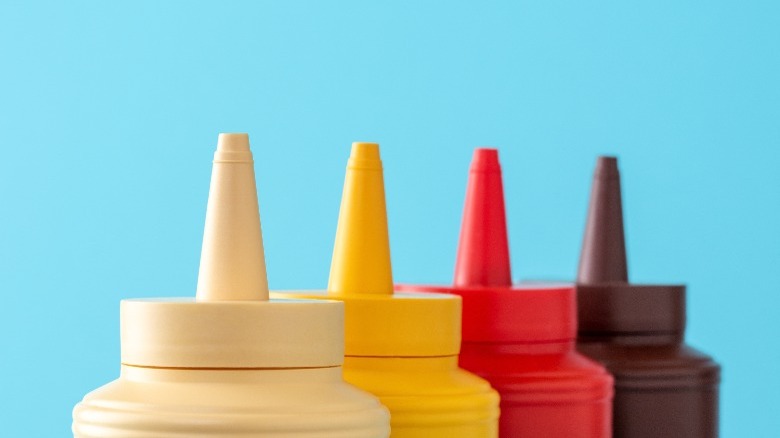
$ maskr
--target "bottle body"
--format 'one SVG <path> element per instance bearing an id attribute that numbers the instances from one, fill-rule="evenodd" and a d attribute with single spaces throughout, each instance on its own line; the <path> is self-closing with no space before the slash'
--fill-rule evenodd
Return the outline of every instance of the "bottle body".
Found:
<path id="1" fill-rule="evenodd" d="M 340 367 L 300 369 L 158 369 L 123 365 L 120 378 L 86 395 L 74 410 L 73 434 L 75 438 L 176 438 L 273 437 L 298 438 L 389 437 L 387 410 L 371 396 L 342 381 Z"/>
<path id="2" fill-rule="evenodd" d="M 624 335 L 610 337 L 582 336 L 578 343 L 578 349 L 588 356 L 604 364 L 615 375 L 614 438 L 647 438 L 664 436 L 680 438 L 714 438 L 718 436 L 718 416 L 720 368 L 710 357 L 683 344 L 680 336 L 666 336 L 648 337 Z"/>
<path id="3" fill-rule="evenodd" d="M 462 367 L 488 380 L 501 396 L 500 436 L 513 437 L 576 438 L 607 438 L 611 437 L 612 378 L 602 367 L 574 351 L 573 341 L 559 342 L 523 343 L 505 344 L 472 342 L 464 343 L 460 357 L 460 363 Z"/>
<path id="4" fill-rule="evenodd" d="M 457 356 L 408 358 L 376 357 L 353 357 L 347 356 L 344 365 L 344 380 L 377 396 L 390 411 L 392 438 L 493 438 L 498 436 L 498 396 L 486 381 L 457 367 Z"/>

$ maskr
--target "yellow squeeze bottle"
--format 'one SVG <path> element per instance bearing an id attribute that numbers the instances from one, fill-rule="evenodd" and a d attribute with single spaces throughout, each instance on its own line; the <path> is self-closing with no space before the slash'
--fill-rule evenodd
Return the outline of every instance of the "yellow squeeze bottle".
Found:
<path id="1" fill-rule="evenodd" d="M 74 408 L 72 429 L 75 438 L 199 438 L 254 437 L 345 438 L 388 437 L 389 429 L 388 413 L 375 397 L 342 381 L 343 345 L 343 304 L 335 301 L 285 300 L 269 299 L 252 156 L 246 134 L 221 134 L 214 160 L 197 289 L 196 299 L 123 300 L 121 304 L 121 375 L 116 380 L 86 395 Z"/>
<path id="2" fill-rule="evenodd" d="M 327 292 L 295 292 L 271 293 L 275 297 L 334 299 L 344 301 L 346 340 L 344 370 L 345 380 L 378 396 L 391 413 L 391 436 L 395 438 L 476 438 L 497 437 L 498 395 L 485 381 L 457 366 L 461 339 L 461 299 L 455 295 L 418 293 L 394 293 L 390 257 L 383 177 L 378 144 L 354 142 L 347 170 Z"/>

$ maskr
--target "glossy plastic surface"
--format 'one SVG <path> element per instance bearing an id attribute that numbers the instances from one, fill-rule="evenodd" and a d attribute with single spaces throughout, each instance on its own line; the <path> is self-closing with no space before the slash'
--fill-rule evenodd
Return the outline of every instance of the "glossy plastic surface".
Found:
<path id="1" fill-rule="evenodd" d="M 488 380 L 501 396 L 500 436 L 507 437 L 584 438 L 607 438 L 611 436 L 612 379 L 603 367 L 577 353 L 574 348 L 576 332 L 576 305 L 573 285 L 512 285 L 509 259 L 501 173 L 496 150 L 480 148 L 475 151 L 467 192 L 453 287 L 409 285 L 396 285 L 396 291 L 450 293 L 462 297 L 464 309 L 460 366 Z"/>
<path id="2" fill-rule="evenodd" d="M 614 436 L 621 438 L 679 437 L 684 438 L 711 438 L 718 437 L 719 367 L 709 356 L 683 344 L 678 336 L 649 336 L 639 340 L 633 336 L 613 338 L 597 337 L 581 337 L 578 343 L 579 350 L 605 364 L 615 377 Z"/>
<path id="3" fill-rule="evenodd" d="M 388 437 L 389 432 L 387 413 L 376 400 L 342 380 L 340 367 L 314 369 L 248 370 L 180 370 L 145 368 L 123 366 L 120 378 L 88 394 L 74 410 L 74 436 L 78 438 L 221 438 L 225 437 L 346 438 Z"/>
<path id="4" fill-rule="evenodd" d="M 616 157 L 599 157 L 596 166 L 578 275 L 579 325 L 578 349 L 590 357 L 606 365 L 615 378 L 614 433 L 615 438 L 646 438 L 665 437 L 688 438 L 712 438 L 718 436 L 718 425 L 720 368 L 710 357 L 684 344 L 686 293 L 684 285 L 653 285 L 633 284 L 629 282 L 623 222 L 620 174 Z"/>
<path id="5" fill-rule="evenodd" d="M 458 367 L 458 352 L 460 347 L 461 301 L 457 296 L 442 294 L 393 293 L 382 168 L 377 144 L 370 143 L 354 143 L 347 170 L 328 290 L 276 293 L 271 294 L 273 298 L 290 297 L 333 299 L 344 302 L 346 334 L 344 372 L 345 380 L 376 395 L 390 411 L 392 436 L 396 438 L 481 438 L 496 437 L 498 432 L 498 395 L 486 381 Z"/>
<path id="6" fill-rule="evenodd" d="M 73 411 L 73 431 L 75 438 L 150 438 L 283 437 L 288 438 L 389 437 L 389 414 L 375 397 L 344 382 L 341 375 L 343 359 L 343 304 L 335 301 L 269 300 L 252 157 L 246 134 L 222 134 L 214 161 L 196 299 L 151 299 L 122 301 L 121 310 L 122 369 L 120 378 L 86 395 Z"/>

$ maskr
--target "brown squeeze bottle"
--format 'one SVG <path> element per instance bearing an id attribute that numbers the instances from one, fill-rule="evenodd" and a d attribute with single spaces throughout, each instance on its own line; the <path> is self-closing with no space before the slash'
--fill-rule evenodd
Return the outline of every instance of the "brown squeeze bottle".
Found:
<path id="1" fill-rule="evenodd" d="M 710 438 L 718 436 L 718 395 L 720 368 L 709 356 L 684 344 L 685 317 L 685 285 L 633 285 L 628 281 L 621 199 L 620 180 L 616 157 L 599 157 L 596 166 L 585 233 L 577 279 L 578 299 L 578 350 L 604 364 L 615 377 L 614 420 L 614 438 Z"/>

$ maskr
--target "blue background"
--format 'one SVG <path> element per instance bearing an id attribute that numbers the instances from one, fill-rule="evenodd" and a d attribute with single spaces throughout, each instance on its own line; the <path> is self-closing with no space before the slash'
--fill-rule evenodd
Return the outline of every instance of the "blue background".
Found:
<path id="1" fill-rule="evenodd" d="M 646 2 L 445 2 L 427 6 L 415 1 L 216 3 L 206 7 L 187 2 L 0 3 L 0 420 L 4 436 L 68 437 L 71 409 L 84 393 L 117 377 L 119 364 L 118 305 L 120 298 L 194 295 L 212 155 L 219 132 L 249 131 L 254 150 L 271 288 L 323 288 L 326 284 L 346 160 L 352 140 L 382 143 L 395 279 L 401 282 L 451 282 L 468 164 L 473 146 L 494 145 L 501 149 L 515 278 L 571 279 L 576 271 L 592 168 L 597 153 L 617 154 L 621 161 L 631 276 L 634 281 L 689 283 L 689 342 L 714 355 L 724 366 L 722 430 L 725 437 L 775 437 L 780 429 L 779 316 L 780 220 L 780 7 L 776 1 Z"/>

